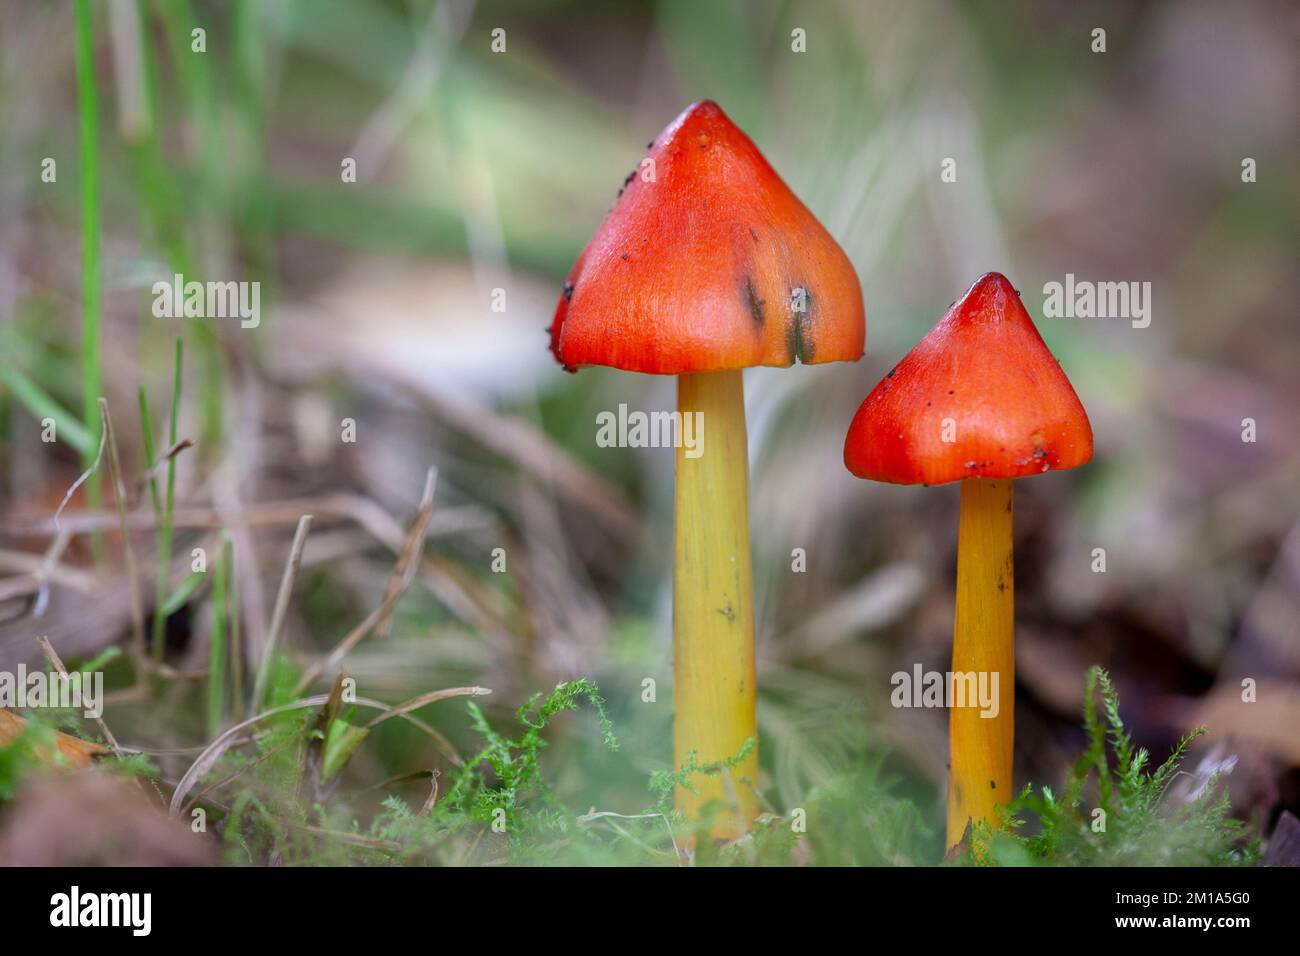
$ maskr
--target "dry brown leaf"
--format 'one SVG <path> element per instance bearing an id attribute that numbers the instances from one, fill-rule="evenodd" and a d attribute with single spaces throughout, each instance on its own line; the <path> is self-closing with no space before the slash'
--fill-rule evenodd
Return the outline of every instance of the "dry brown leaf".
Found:
<path id="1" fill-rule="evenodd" d="M 78 769 L 84 769 L 92 765 L 95 758 L 113 753 L 110 748 L 61 732 L 55 732 L 56 748 L 63 759 L 62 764 Z M 21 735 L 27 724 L 25 719 L 6 709 L 0 709 L 0 746 L 7 746 L 12 743 Z M 55 760 L 45 747 L 35 747 L 34 752 L 40 762 L 53 766 L 61 765 L 59 761 Z"/>
<path id="2" fill-rule="evenodd" d="M 189 824 L 169 820 L 143 787 L 102 770 L 91 770 L 82 774 L 42 773 L 25 780 L 17 796 L 0 821 L 0 866 L 183 866 L 214 865 L 220 861 L 215 843 L 192 832 Z"/>

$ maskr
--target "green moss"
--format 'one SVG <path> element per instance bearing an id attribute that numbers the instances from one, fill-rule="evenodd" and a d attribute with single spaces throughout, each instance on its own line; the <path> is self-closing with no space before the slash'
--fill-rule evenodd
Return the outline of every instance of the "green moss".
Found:
<path id="1" fill-rule="evenodd" d="M 984 857 L 987 863 L 1007 865 L 1137 866 L 1229 866 L 1255 863 L 1258 855 L 1256 841 L 1245 843 L 1243 823 L 1230 817 L 1229 794 L 1217 776 L 1210 776 L 1187 797 L 1176 799 L 1169 792 L 1191 743 L 1205 732 L 1199 727 L 1181 739 L 1164 762 L 1149 771 L 1150 753 L 1144 748 L 1136 748 L 1120 716 L 1118 696 L 1105 670 L 1095 666 L 1088 672 L 1083 714 L 1088 743 L 1075 764 L 1060 797 L 1050 788 L 1028 785 L 1007 808 L 1015 822 L 1012 832 L 995 832 L 984 826 L 974 832 L 975 857 Z M 971 862 L 970 853 L 961 862 Z"/>

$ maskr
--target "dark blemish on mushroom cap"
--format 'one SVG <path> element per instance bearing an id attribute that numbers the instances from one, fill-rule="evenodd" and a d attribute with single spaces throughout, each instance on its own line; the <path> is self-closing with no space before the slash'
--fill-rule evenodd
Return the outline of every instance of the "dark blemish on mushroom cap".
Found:
<path id="1" fill-rule="evenodd" d="M 620 254 L 621 261 L 629 261 L 629 255 L 626 251 Z"/>
<path id="2" fill-rule="evenodd" d="M 627 188 L 635 178 L 637 173 L 637 169 L 633 169 L 624 179 L 622 185 L 618 191 L 617 195 L 620 199 Z"/>
<path id="3" fill-rule="evenodd" d="M 996 783 L 994 780 L 990 780 L 990 785 L 991 789 L 996 789 Z"/>
<path id="4" fill-rule="evenodd" d="M 746 276 L 745 283 L 744 296 L 747 307 L 756 326 L 761 329 L 764 325 L 765 317 L 763 311 L 765 301 L 759 297 L 751 277 Z"/>
<path id="5" fill-rule="evenodd" d="M 1019 466 L 1026 465 L 1033 461 L 1044 462 L 1044 472 L 1049 468 L 1046 462 L 1048 454 L 1046 450 L 1041 444 L 1035 443 L 1032 451 L 1030 455 L 1017 459 L 1015 464 Z"/>
<path id="6" fill-rule="evenodd" d="M 574 290 L 574 284 L 566 281 L 563 286 L 563 295 L 566 303 L 572 302 L 571 301 Z"/>
<path id="7" fill-rule="evenodd" d="M 792 366 L 797 361 L 808 364 L 813 360 L 814 346 L 811 335 L 814 310 L 814 297 L 810 289 L 804 285 L 794 285 L 791 290 L 790 319 L 786 337 L 789 362 Z M 794 294 L 801 290 L 804 309 L 801 313 L 794 308 Z"/>
<path id="8" fill-rule="evenodd" d="M 955 390 L 951 389 L 949 389 L 947 394 L 952 395 L 954 394 Z"/>
<path id="9" fill-rule="evenodd" d="M 758 243 L 758 236 L 753 226 L 749 226 L 748 229 L 751 236 L 754 241 Z"/>
<path id="10" fill-rule="evenodd" d="M 1005 592 L 1006 588 L 1006 584 L 1004 578 L 998 575 L 996 582 L 997 590 L 1000 592 Z"/>
<path id="11" fill-rule="evenodd" d="M 897 369 L 898 368 L 894 367 L 887 373 L 886 378 L 892 378 L 895 374 Z"/>
<path id="12" fill-rule="evenodd" d="M 787 350 L 790 364 L 794 365 L 796 361 L 808 363 L 811 357 L 812 343 L 805 338 L 802 317 L 797 313 L 793 313 L 787 333 Z"/>

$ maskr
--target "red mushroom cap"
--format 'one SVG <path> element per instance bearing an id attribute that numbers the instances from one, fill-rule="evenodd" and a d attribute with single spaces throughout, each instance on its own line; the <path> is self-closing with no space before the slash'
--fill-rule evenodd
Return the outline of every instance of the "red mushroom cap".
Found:
<path id="1" fill-rule="evenodd" d="M 598 364 L 647 373 L 667 374 L 857 359 L 864 353 L 865 318 L 858 280 L 848 257 L 766 161 L 752 141 L 711 101 L 690 105 L 651 145 L 647 158 L 629 177 L 616 205 L 577 260 L 565 284 L 550 331 L 553 355 L 569 370 Z"/>
<path id="2" fill-rule="evenodd" d="M 938 484 L 972 477 L 1013 478 L 1083 465 L 1093 457 L 1092 431 L 1086 412 L 1060 366 L 1043 341 L 1011 283 L 1000 273 L 984 274 L 865 399 L 850 425 L 844 452 L 845 465 L 855 476 L 888 482 Z"/>

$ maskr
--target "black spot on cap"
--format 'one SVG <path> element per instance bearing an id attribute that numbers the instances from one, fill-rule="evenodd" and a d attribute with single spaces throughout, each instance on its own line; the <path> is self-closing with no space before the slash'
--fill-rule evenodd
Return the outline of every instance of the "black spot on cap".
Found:
<path id="1" fill-rule="evenodd" d="M 813 344 L 811 336 L 814 310 L 814 299 L 812 293 L 806 286 L 797 285 L 792 288 L 789 304 L 790 312 L 790 321 L 787 331 L 787 348 L 790 365 L 797 361 L 807 364 L 813 360 Z M 795 292 L 802 289 L 804 309 L 802 312 L 795 309 Z"/>
<path id="2" fill-rule="evenodd" d="M 763 309 L 765 301 L 758 296 L 752 277 L 746 275 L 744 291 L 744 297 L 746 305 L 757 328 L 762 328 L 765 320 Z"/>

